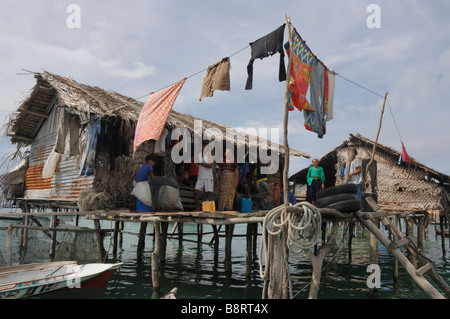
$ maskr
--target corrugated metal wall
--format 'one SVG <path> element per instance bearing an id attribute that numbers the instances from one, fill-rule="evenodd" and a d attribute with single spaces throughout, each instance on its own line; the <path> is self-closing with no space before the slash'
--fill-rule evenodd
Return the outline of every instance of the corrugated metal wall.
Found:
<path id="1" fill-rule="evenodd" d="M 30 154 L 29 167 L 26 173 L 25 182 L 25 192 L 24 197 L 29 199 L 60 200 L 69 200 L 76 201 L 81 191 L 87 189 L 92 188 L 94 176 L 89 177 L 79 176 L 79 169 L 77 168 L 75 156 L 69 157 L 63 155 L 52 178 L 42 179 L 42 173 L 45 163 L 55 144 L 60 115 L 63 110 L 54 106 L 47 119 L 37 133 L 35 139 L 30 148 Z"/>

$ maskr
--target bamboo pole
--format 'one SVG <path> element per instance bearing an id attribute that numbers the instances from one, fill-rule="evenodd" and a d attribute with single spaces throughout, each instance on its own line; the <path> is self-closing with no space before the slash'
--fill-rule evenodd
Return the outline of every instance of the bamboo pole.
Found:
<path id="1" fill-rule="evenodd" d="M 287 236 L 286 231 L 282 231 L 278 236 L 270 236 L 269 241 L 269 258 L 270 262 L 269 273 L 270 280 L 268 290 L 268 295 L 269 299 L 286 299 L 288 296 L 288 275 L 286 267 L 289 252 L 287 248 Z M 289 88 L 290 80 L 290 72 L 293 56 L 293 47 L 290 20 L 285 14 L 290 49 L 289 52 L 289 60 L 288 64 L 285 97 L 283 132 L 283 141 L 285 153 L 283 172 L 283 188 L 284 206 L 286 210 L 289 206 L 288 197 L 288 181 L 289 159 L 288 130 L 289 100 L 290 92 Z"/>
<path id="2" fill-rule="evenodd" d="M 293 57 L 293 49 L 290 19 L 285 14 L 286 23 L 288 31 L 289 47 L 290 47 L 289 54 L 289 59 L 287 71 L 286 87 L 285 96 L 284 120 L 283 127 L 283 141 L 285 153 L 283 172 L 283 188 L 284 206 L 288 207 L 289 204 L 288 199 L 288 181 L 289 159 L 288 129 L 289 105 L 290 89 L 290 71 L 292 63 Z"/>
<path id="3" fill-rule="evenodd" d="M 376 139 L 373 146 L 372 154 L 371 159 L 366 168 L 364 173 L 363 180 L 363 185 L 365 185 L 367 174 L 372 163 L 374 159 L 375 153 L 376 148 L 381 129 L 383 116 L 384 114 L 385 106 L 387 99 L 388 92 L 386 92 L 385 95 L 381 113 L 379 123 Z"/>

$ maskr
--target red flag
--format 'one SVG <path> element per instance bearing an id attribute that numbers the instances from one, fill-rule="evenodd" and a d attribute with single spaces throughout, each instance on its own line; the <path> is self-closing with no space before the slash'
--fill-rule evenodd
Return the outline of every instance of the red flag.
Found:
<path id="1" fill-rule="evenodd" d="M 141 110 L 136 128 L 134 142 L 134 157 L 136 150 L 140 144 L 150 139 L 159 140 L 170 112 L 181 89 L 186 80 L 186 78 L 181 81 L 163 90 L 156 93 L 151 93 L 147 101 Z"/>
<path id="2" fill-rule="evenodd" d="M 402 141 L 402 153 L 401 158 L 402 156 L 402 161 L 409 164 L 411 163 L 411 161 L 409 157 L 408 153 L 407 153 L 403 143 Z"/>

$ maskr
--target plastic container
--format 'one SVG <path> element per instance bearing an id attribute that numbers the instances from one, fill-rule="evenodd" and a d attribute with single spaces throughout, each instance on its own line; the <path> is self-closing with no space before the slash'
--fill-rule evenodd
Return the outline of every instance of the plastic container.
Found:
<path id="1" fill-rule="evenodd" d="M 203 202 L 202 203 L 202 212 L 215 212 L 215 201 L 205 201 Z"/>
<path id="2" fill-rule="evenodd" d="M 244 213 L 251 213 L 252 211 L 252 202 L 251 198 L 247 198 L 241 197 L 238 201 L 238 208 L 239 212 Z"/>

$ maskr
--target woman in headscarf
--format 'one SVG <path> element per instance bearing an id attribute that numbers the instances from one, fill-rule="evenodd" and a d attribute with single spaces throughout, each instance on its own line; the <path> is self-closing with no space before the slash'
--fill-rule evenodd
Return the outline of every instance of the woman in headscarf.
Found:
<path id="1" fill-rule="evenodd" d="M 324 185 L 325 177 L 324 172 L 322 167 L 318 166 L 319 162 L 316 158 L 312 160 L 312 165 L 309 169 L 307 174 L 308 194 L 308 198 L 311 203 L 314 204 L 316 200 L 316 194 L 320 191 L 324 189 Z"/>

